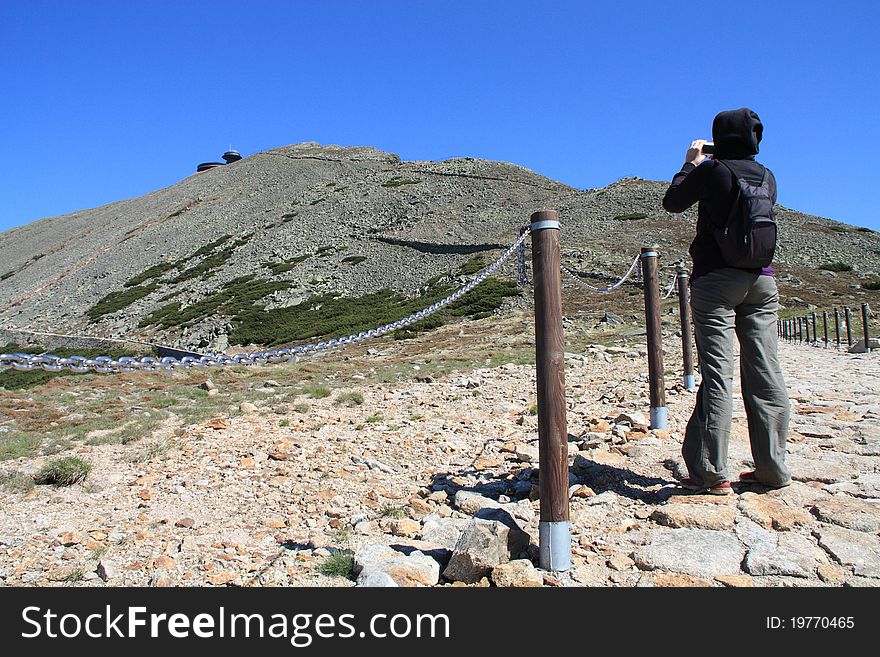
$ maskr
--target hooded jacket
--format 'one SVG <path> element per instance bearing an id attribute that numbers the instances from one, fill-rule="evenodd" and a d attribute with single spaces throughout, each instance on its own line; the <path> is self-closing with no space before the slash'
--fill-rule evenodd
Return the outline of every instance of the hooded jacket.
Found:
<path id="1" fill-rule="evenodd" d="M 689 250 L 693 260 L 692 280 L 713 270 L 725 267 L 720 250 L 713 236 L 713 230 L 726 224 L 732 204 L 737 200 L 738 188 L 731 171 L 718 160 L 723 160 L 739 176 L 756 185 L 761 181 L 765 168 L 755 161 L 763 131 L 763 126 L 757 114 L 748 108 L 720 112 L 714 119 L 712 130 L 715 152 L 713 159 L 706 158 L 697 166 L 687 162 L 675 176 L 663 199 L 663 208 L 669 212 L 680 213 L 698 203 L 696 235 Z M 775 179 L 771 171 L 767 169 L 773 203 L 775 204 L 777 192 Z M 768 275 L 774 274 L 771 266 L 755 271 Z"/>

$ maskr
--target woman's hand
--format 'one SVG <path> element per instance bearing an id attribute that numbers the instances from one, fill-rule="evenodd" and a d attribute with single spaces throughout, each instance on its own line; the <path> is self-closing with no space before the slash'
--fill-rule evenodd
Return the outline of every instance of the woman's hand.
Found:
<path id="1" fill-rule="evenodd" d="M 706 155 L 702 153 L 702 147 L 704 144 L 711 143 L 707 140 L 699 139 L 692 142 L 692 143 L 686 154 L 686 163 L 690 163 L 698 166 L 706 157 Z"/>

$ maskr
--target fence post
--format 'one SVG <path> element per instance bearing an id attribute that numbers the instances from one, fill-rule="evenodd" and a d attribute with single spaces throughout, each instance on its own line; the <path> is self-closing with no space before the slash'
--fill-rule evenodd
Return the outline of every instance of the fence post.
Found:
<path id="1" fill-rule="evenodd" d="M 864 341 L 865 349 L 866 353 L 870 352 L 869 343 L 869 337 L 868 314 L 868 303 L 862 303 L 861 305 L 863 324 Z"/>
<path id="2" fill-rule="evenodd" d="M 683 385 L 688 390 L 695 389 L 693 358 L 693 331 L 691 323 L 691 318 L 689 298 L 688 277 L 687 271 L 683 269 L 678 269 L 677 276 L 682 345 L 683 365 Z"/>
<path id="3" fill-rule="evenodd" d="M 840 336 L 839 317 L 840 317 L 838 308 L 835 307 L 834 312 L 834 321 L 836 344 L 836 349 L 839 350 L 840 348 Z"/>
<path id="4" fill-rule="evenodd" d="M 539 493 L 540 497 L 539 550 L 540 568 L 551 571 L 561 571 L 571 568 L 571 533 L 568 490 L 568 440 L 564 378 L 564 340 L 562 324 L 559 233 L 559 218 L 556 210 L 534 212 L 531 216 L 532 260 L 535 312 L 537 397 L 539 441 Z"/>
<path id="5" fill-rule="evenodd" d="M 816 312 L 812 312 L 811 315 L 814 340 L 817 344 L 818 343 L 817 320 L 817 316 Z M 810 320 L 807 318 L 805 318 L 805 322 L 808 322 Z"/>
<path id="6" fill-rule="evenodd" d="M 643 277 L 646 319 L 650 401 L 650 425 L 652 429 L 666 429 L 668 425 L 668 411 L 665 400 L 664 366 L 663 362 L 662 333 L 660 314 L 659 283 L 657 267 L 658 255 L 657 246 L 641 248 L 641 265 Z"/>
<path id="7" fill-rule="evenodd" d="M 807 345 L 811 344 L 810 339 L 810 329 L 809 324 L 808 317 L 804 317 L 805 334 Z M 814 329 L 814 341 L 816 337 L 815 333 Z"/>
<path id="8" fill-rule="evenodd" d="M 828 349 L 828 312 L 823 310 L 823 324 L 824 344 L 824 348 Z"/>
<path id="9" fill-rule="evenodd" d="M 802 319 L 803 318 L 799 317 L 798 318 L 797 324 L 798 322 L 797 334 L 798 342 L 803 342 L 803 328 Z"/>
<path id="10" fill-rule="evenodd" d="M 853 343 L 852 339 L 851 322 L 851 312 L 849 307 L 845 307 L 845 318 L 847 334 L 847 350 Z"/>

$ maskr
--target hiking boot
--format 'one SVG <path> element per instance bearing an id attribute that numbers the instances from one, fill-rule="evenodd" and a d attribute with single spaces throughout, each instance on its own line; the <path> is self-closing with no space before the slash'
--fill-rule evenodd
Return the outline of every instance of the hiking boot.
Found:
<path id="1" fill-rule="evenodd" d="M 781 484 L 770 484 L 760 481 L 757 477 L 755 471 L 744 471 L 739 474 L 739 481 L 743 483 L 751 484 L 774 489 L 781 488 L 791 485 L 791 479 Z"/>
<path id="2" fill-rule="evenodd" d="M 681 487 L 694 492 L 694 494 L 727 495 L 731 494 L 733 490 L 730 482 L 725 480 L 709 486 L 696 484 L 691 478 L 687 477 L 678 482 Z"/>

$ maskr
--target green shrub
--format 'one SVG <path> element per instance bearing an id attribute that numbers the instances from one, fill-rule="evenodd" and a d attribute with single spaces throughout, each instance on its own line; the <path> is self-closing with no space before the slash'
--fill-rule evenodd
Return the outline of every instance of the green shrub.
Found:
<path id="1" fill-rule="evenodd" d="M 344 336 L 399 320 L 440 300 L 450 293 L 451 288 L 433 284 L 423 296 L 408 298 L 387 289 L 359 297 L 338 297 L 331 293 L 315 295 L 299 305 L 268 310 L 254 305 L 232 318 L 233 330 L 230 334 L 230 344 L 258 344 L 272 346 L 323 337 L 332 338 Z M 477 319 L 491 315 L 503 302 L 504 297 L 518 295 L 520 291 L 514 282 L 492 278 L 483 282 L 466 295 L 443 310 L 422 321 L 394 333 L 395 339 L 402 339 L 442 325 L 452 317 L 468 316 Z"/>
<path id="2" fill-rule="evenodd" d="M 360 392 L 354 391 L 347 392 L 339 393 L 334 401 L 334 405 L 339 406 L 347 406 L 351 407 L 363 404 L 363 396 Z"/>
<path id="3" fill-rule="evenodd" d="M 40 445 L 41 441 L 40 437 L 34 434 L 17 432 L 0 433 L 0 460 L 5 460 L 23 457 L 30 457 L 36 455 Z"/>
<path id="4" fill-rule="evenodd" d="M 296 390 L 295 394 L 300 395 L 306 395 L 313 399 L 319 399 L 329 397 L 332 391 L 326 386 L 318 384 L 307 384 L 302 386 Z"/>
<path id="5" fill-rule="evenodd" d="M 273 275 L 276 275 L 287 272 L 294 268 L 295 264 L 284 262 L 279 263 L 265 262 L 264 265 L 271 271 Z"/>
<path id="6" fill-rule="evenodd" d="M 367 423 L 377 423 L 381 422 L 385 419 L 382 414 L 376 413 L 366 418 L 365 421 Z"/>
<path id="7" fill-rule="evenodd" d="M 394 176 L 382 184 L 383 187 L 390 188 L 402 186 L 407 185 L 412 185 L 421 183 L 422 181 L 418 179 L 410 179 L 404 178 L 400 176 Z"/>
<path id="8" fill-rule="evenodd" d="M 141 273 L 130 279 L 124 285 L 124 287 L 131 287 L 136 286 L 153 278 L 157 278 L 169 270 L 173 269 L 177 266 L 177 262 L 164 262 L 153 266 L 145 270 Z"/>
<path id="9" fill-rule="evenodd" d="M 343 259 L 342 260 L 343 263 L 354 264 L 358 264 L 366 260 L 368 258 L 365 256 L 350 256 Z"/>
<path id="10" fill-rule="evenodd" d="M 849 272 L 853 271 L 853 266 L 849 264 L 839 261 L 835 262 L 827 263 L 819 267 L 820 270 L 825 270 L 835 272 Z"/>
<path id="11" fill-rule="evenodd" d="M 538 413 L 538 407 L 535 403 L 535 405 L 531 405 L 529 409 L 529 415 L 532 416 L 536 416 Z"/>
<path id="12" fill-rule="evenodd" d="M 877 232 L 867 227 L 857 227 L 855 230 L 859 232 L 873 233 Z"/>
<path id="13" fill-rule="evenodd" d="M 104 315 L 113 313 L 126 307 L 138 300 L 150 294 L 157 288 L 157 284 L 153 283 L 148 286 L 134 286 L 117 292 L 113 292 L 105 296 L 92 307 L 86 311 L 87 316 L 92 320 L 96 320 Z"/>
<path id="14" fill-rule="evenodd" d="M 92 465 L 76 457 L 62 457 L 45 464 L 34 478 L 36 483 L 42 485 L 51 484 L 57 487 L 73 485 L 84 480 L 92 470 Z"/>
<path id="15" fill-rule="evenodd" d="M 0 277 L 0 281 L 6 280 L 12 276 L 17 272 L 13 270 L 6 273 L 1 276 Z"/>
<path id="16" fill-rule="evenodd" d="M 865 289 L 873 291 L 880 290 L 880 279 L 874 279 L 870 280 L 863 283 L 862 286 Z"/>
<path id="17" fill-rule="evenodd" d="M 396 519 L 401 519 L 406 517 L 405 507 L 389 504 L 384 504 L 379 511 L 381 517 L 386 517 Z"/>
<path id="18" fill-rule="evenodd" d="M 325 558 L 318 568 L 318 572 L 326 576 L 333 577 L 340 577 L 349 578 L 353 577 L 354 567 L 354 559 L 352 554 L 344 552 L 337 552 Z"/>
<path id="19" fill-rule="evenodd" d="M 634 212 L 626 214 L 614 216 L 614 220 L 639 220 L 647 218 L 647 214 L 640 212 Z"/>
<path id="20" fill-rule="evenodd" d="M 199 249 L 186 259 L 194 259 L 212 252 L 231 238 L 231 235 L 225 235 L 212 242 L 204 246 Z"/>
<path id="21" fill-rule="evenodd" d="M 233 317 L 240 313 L 254 311 L 261 311 L 263 307 L 254 305 L 256 301 L 276 291 L 286 289 L 291 285 L 289 281 L 274 282 L 255 279 L 253 275 L 247 275 L 228 282 L 218 291 L 200 301 L 181 308 L 181 304 L 176 302 L 163 307 L 146 316 L 141 322 L 141 326 L 155 324 L 165 327 L 180 326 L 199 321 L 212 315 L 217 315 Z"/>
<path id="22" fill-rule="evenodd" d="M 0 474 L 0 487 L 14 493 L 26 493 L 33 489 L 35 484 L 33 478 L 19 472 L 5 472 Z"/>
<path id="23" fill-rule="evenodd" d="M 477 255 L 469 260 L 458 269 L 459 275 L 466 276 L 474 274 L 482 270 L 486 265 L 483 256 Z"/>
<path id="24" fill-rule="evenodd" d="M 173 284 L 178 284 L 197 277 L 202 276 L 208 277 L 213 274 L 214 270 L 221 266 L 231 257 L 234 252 L 234 248 L 228 248 L 212 254 L 203 259 L 200 263 L 183 271 L 175 278 L 170 281 Z"/>

